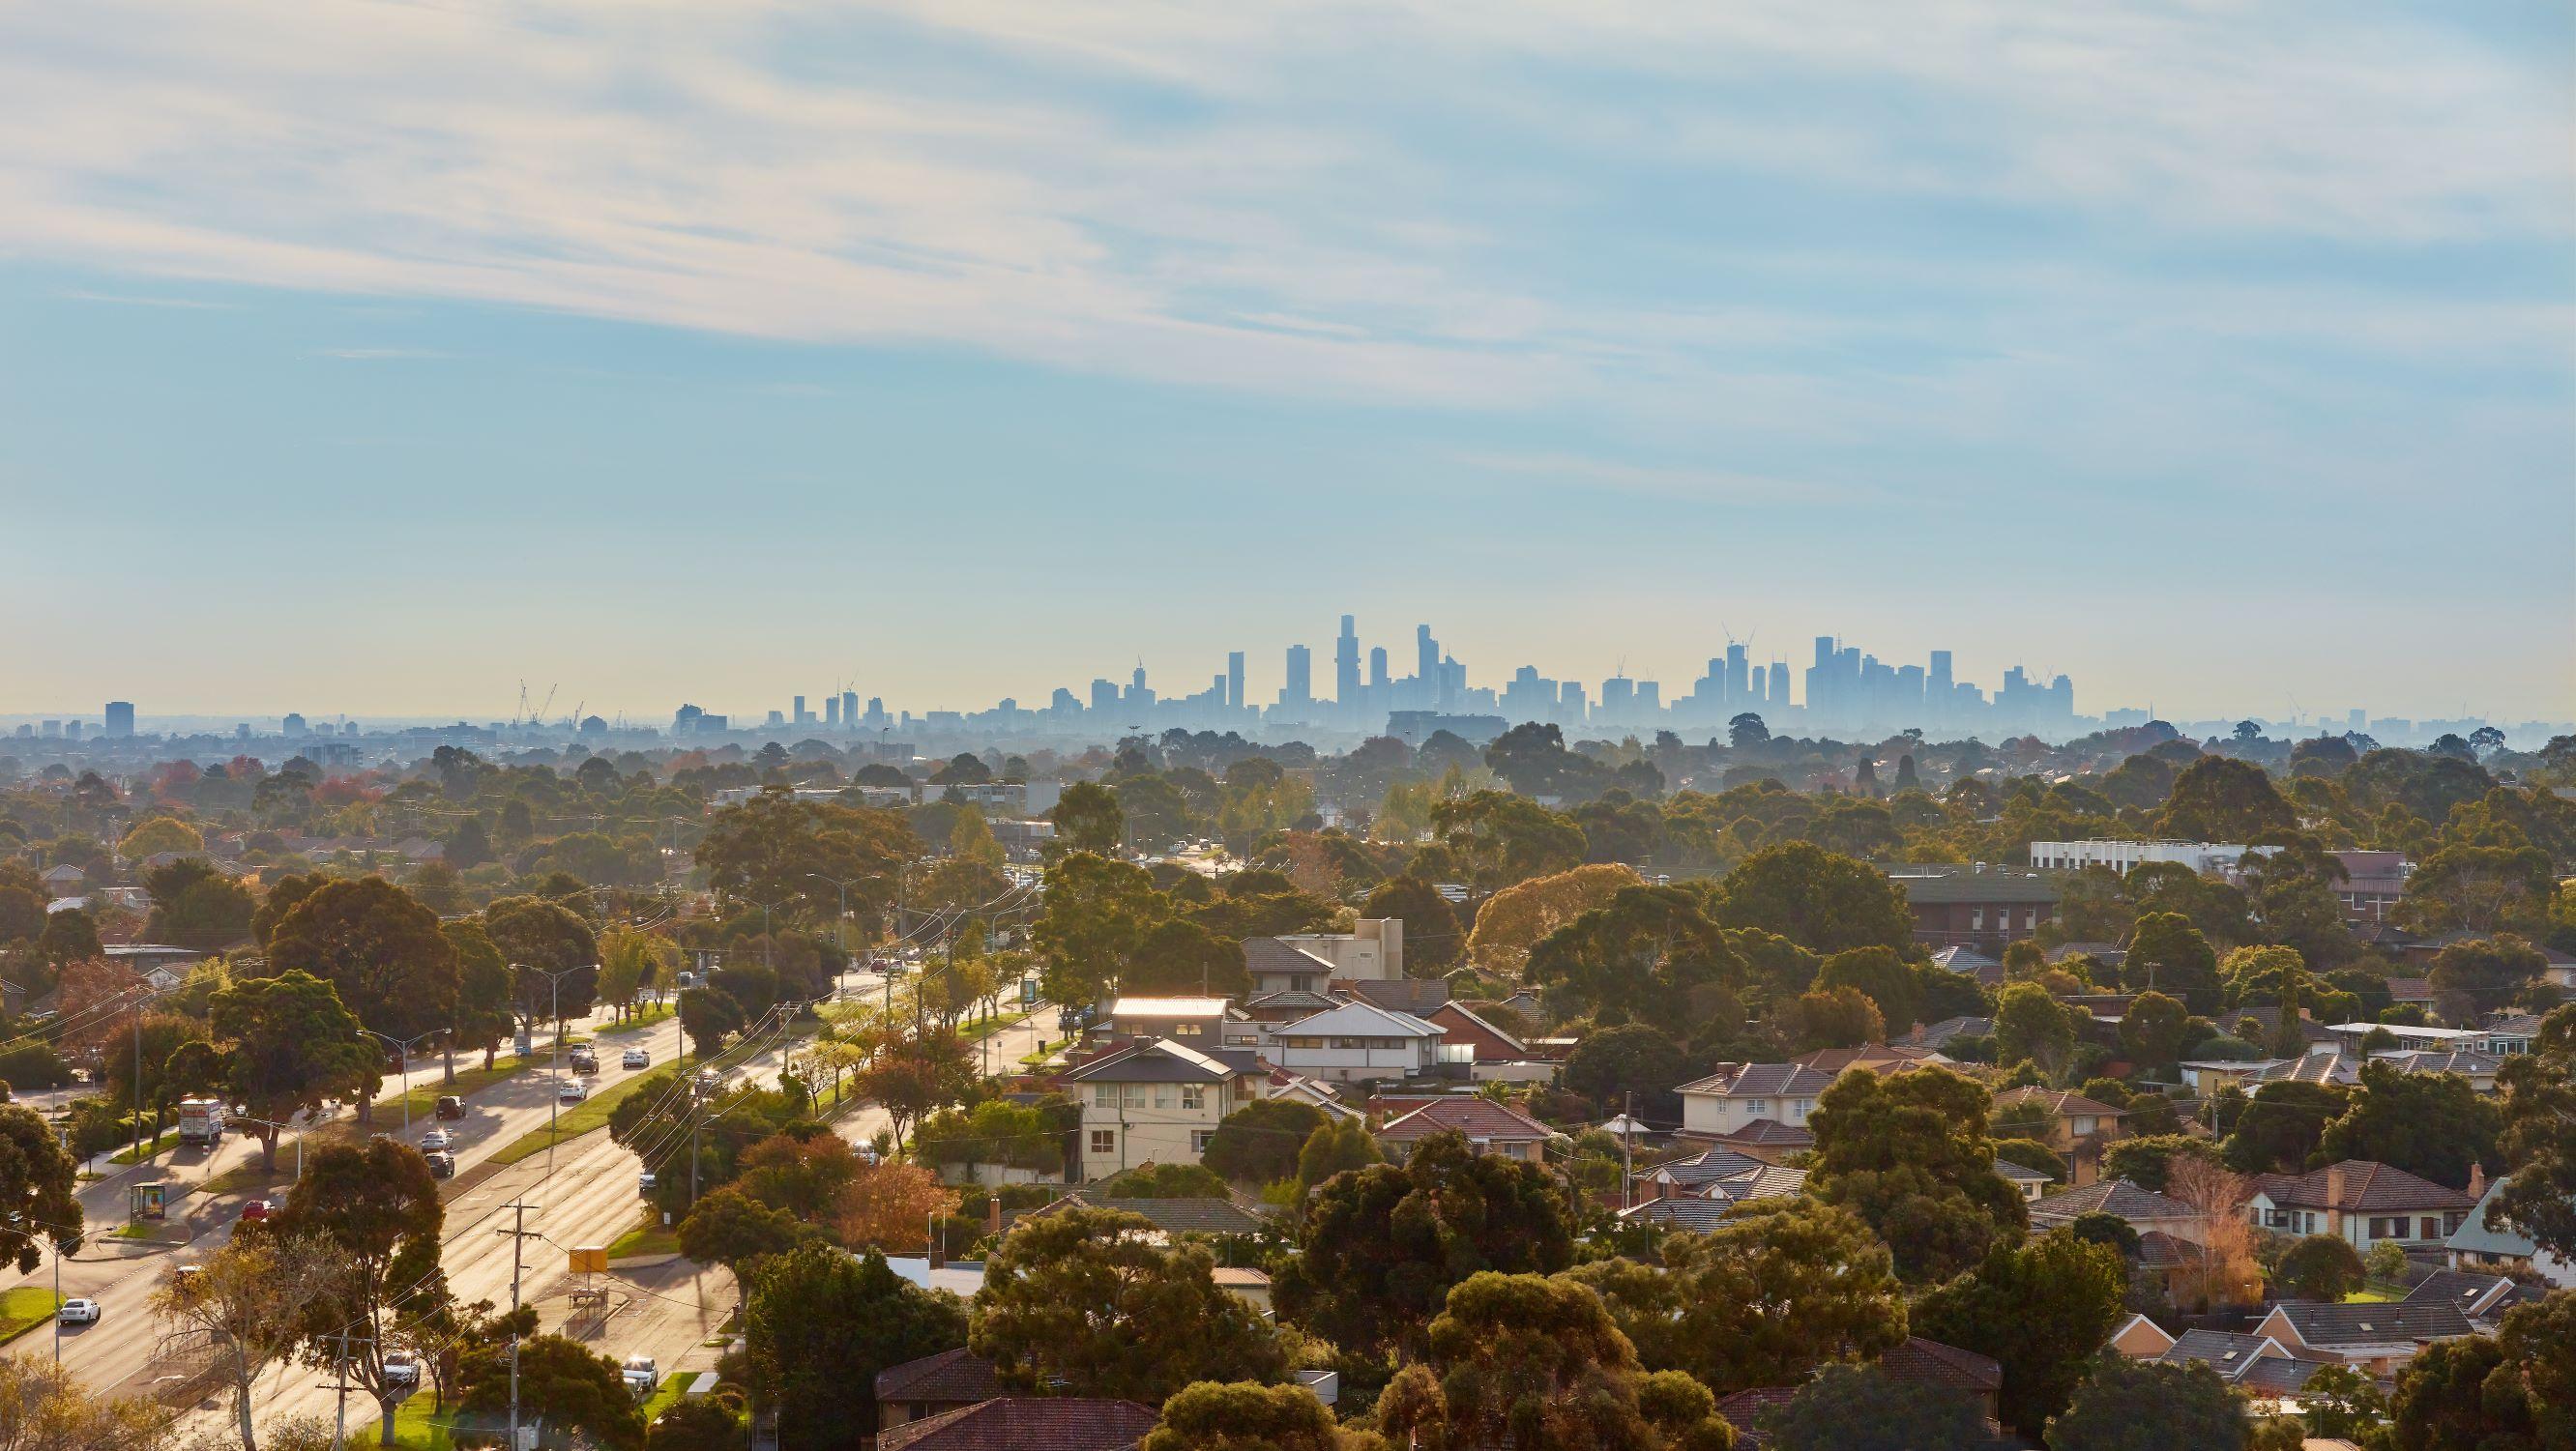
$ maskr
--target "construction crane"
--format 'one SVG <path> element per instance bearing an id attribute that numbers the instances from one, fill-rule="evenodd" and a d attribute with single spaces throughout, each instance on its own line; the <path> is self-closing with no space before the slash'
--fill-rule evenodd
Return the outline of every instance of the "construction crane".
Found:
<path id="1" fill-rule="evenodd" d="M 559 685 L 550 686 L 550 688 L 543 704 L 538 711 L 528 717 L 528 723 L 533 724 L 540 723 L 546 712 L 550 710 L 552 701 L 559 689 Z"/>

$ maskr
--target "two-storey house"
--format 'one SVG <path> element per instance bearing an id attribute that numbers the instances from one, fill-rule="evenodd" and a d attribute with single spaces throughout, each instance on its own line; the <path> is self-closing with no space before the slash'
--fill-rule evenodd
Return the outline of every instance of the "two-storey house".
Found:
<path id="1" fill-rule="evenodd" d="M 1264 1093 L 1268 1075 L 1253 1052 L 1240 1049 L 1200 1049 L 1160 1038 L 1145 1040 L 1064 1073 L 1061 1082 L 1082 1105 L 1081 1162 L 1083 1182 L 1092 1182 L 1145 1163 L 1197 1163 L 1219 1124 L 1230 1112 Z"/>
<path id="2" fill-rule="evenodd" d="M 1432 1076 L 1440 1063 L 1444 1029 L 1418 1018 L 1361 1002 L 1349 1002 L 1271 1031 L 1264 1039 L 1265 1056 L 1283 1070 L 1330 1082 L 1386 1081 Z"/>

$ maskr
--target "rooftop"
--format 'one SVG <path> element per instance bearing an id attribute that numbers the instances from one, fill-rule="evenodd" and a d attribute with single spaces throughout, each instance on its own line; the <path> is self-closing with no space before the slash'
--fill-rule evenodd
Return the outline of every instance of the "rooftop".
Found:
<path id="1" fill-rule="evenodd" d="M 2277 1205 L 2359 1212 L 2473 1208 L 2477 1201 L 2464 1192 L 2442 1186 L 2392 1166 L 2371 1161 L 2348 1160 L 2300 1175 L 2260 1174 L 2253 1176 L 2253 1190 Z"/>
<path id="2" fill-rule="evenodd" d="M 878 1451 L 1125 1451 L 1137 1445 L 1159 1420 L 1158 1411 L 1131 1401 L 1066 1397 L 1004 1396 L 896 1427 L 877 1438 Z"/>
<path id="3" fill-rule="evenodd" d="M 2199 1213 L 2192 1206 L 2118 1177 L 2048 1195 L 2030 1204 L 2028 1212 L 2033 1222 L 2065 1223 L 2084 1213 L 2104 1212 L 2129 1221 L 2182 1220 L 2196 1218 Z"/>
<path id="4" fill-rule="evenodd" d="M 1413 1142 L 1438 1132 L 1455 1131 L 1478 1143 L 1529 1142 L 1564 1138 L 1562 1132 L 1509 1106 L 1478 1097 L 1462 1097 L 1432 1102 L 1392 1120 L 1377 1132 L 1376 1138 L 1402 1143 Z"/>

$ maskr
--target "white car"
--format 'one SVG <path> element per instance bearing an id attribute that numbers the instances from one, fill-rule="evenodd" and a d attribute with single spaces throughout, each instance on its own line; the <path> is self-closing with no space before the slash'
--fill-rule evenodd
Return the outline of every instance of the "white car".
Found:
<path id="1" fill-rule="evenodd" d="M 566 1080 L 558 1089 L 558 1103 L 575 1104 L 585 1100 L 589 1092 L 587 1085 L 579 1080 Z"/>
<path id="2" fill-rule="evenodd" d="M 80 1324 L 95 1323 L 100 1319 L 101 1308 L 97 1300 L 86 1298 L 74 1298 L 63 1301 L 58 1312 L 58 1320 L 65 1324 Z"/>
<path id="3" fill-rule="evenodd" d="M 433 1127 L 420 1139 L 420 1147 L 425 1152 L 434 1152 L 448 1150 L 454 1143 L 453 1137 L 443 1128 Z"/>
<path id="4" fill-rule="evenodd" d="M 417 1386 L 420 1382 L 421 1368 L 418 1358 L 410 1351 L 394 1351 L 386 1354 L 383 1365 L 385 1379 L 389 1384 Z"/>
<path id="5" fill-rule="evenodd" d="M 643 1047 L 630 1047 L 625 1050 L 621 1057 L 621 1066 L 625 1069 L 640 1069 L 648 1067 L 650 1062 L 649 1052 Z"/>
<path id="6" fill-rule="evenodd" d="M 648 1397 L 658 1388 L 660 1380 L 657 1363 L 653 1357 L 637 1355 L 626 1358 L 621 1369 L 621 1377 L 628 1389 L 640 1399 Z"/>

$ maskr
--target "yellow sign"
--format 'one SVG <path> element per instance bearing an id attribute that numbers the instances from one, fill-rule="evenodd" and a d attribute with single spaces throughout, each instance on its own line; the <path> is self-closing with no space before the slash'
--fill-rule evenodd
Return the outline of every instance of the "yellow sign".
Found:
<path id="1" fill-rule="evenodd" d="M 605 1247 L 579 1247 L 569 1250 L 569 1271 L 575 1273 L 605 1273 L 608 1269 L 608 1253 Z"/>

